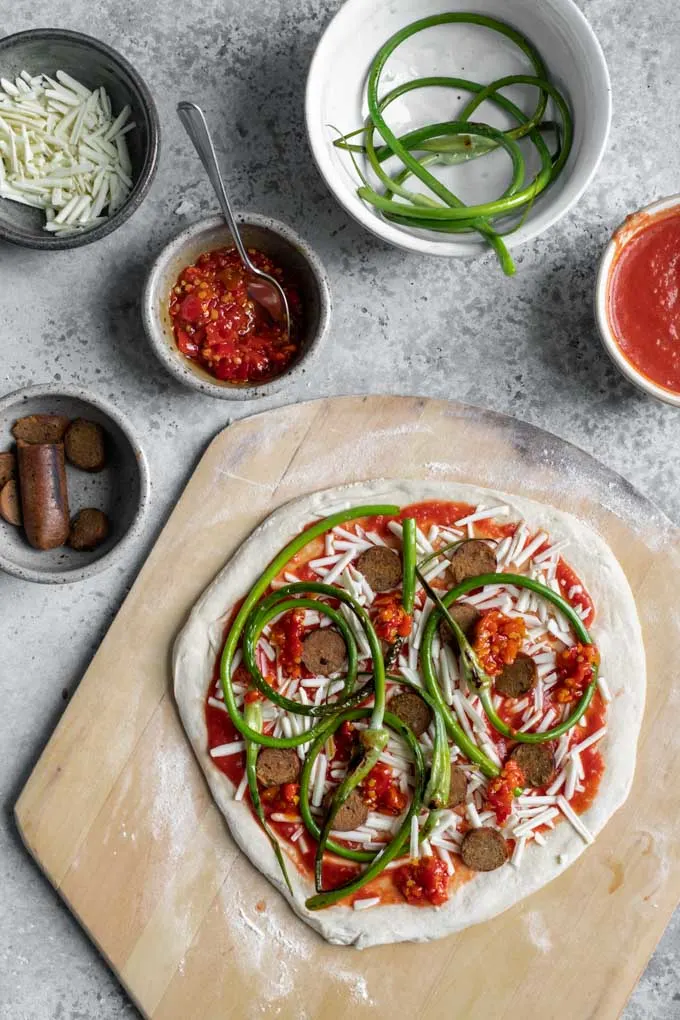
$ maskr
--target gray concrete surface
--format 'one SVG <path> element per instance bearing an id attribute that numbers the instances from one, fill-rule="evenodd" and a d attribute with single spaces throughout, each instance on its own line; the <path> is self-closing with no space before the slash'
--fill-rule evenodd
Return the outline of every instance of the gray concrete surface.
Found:
<path id="1" fill-rule="evenodd" d="M 3 5 L 2 33 L 49 24 L 89 31 L 117 47 L 143 72 L 159 103 L 164 135 L 160 172 L 146 204 L 121 231 L 90 249 L 50 256 L 0 246 L 0 392 L 43 380 L 79 383 L 116 402 L 130 416 L 145 444 L 153 477 L 153 510 L 146 534 L 125 566 L 73 587 L 45 588 L 0 576 L 0 1014 L 3 1020 L 116 1020 L 137 1015 L 108 969 L 23 852 L 10 817 L 13 802 L 206 443 L 230 416 L 247 415 L 249 407 L 196 396 L 163 372 L 145 344 L 138 309 L 139 283 L 154 252 L 192 218 L 213 211 L 213 198 L 173 114 L 178 98 L 200 98 L 215 125 L 230 190 L 239 205 L 287 220 L 319 249 L 330 273 L 336 301 L 332 333 L 322 357 L 309 379 L 264 406 L 338 393 L 383 391 L 456 398 L 513 414 L 566 437 L 617 469 L 679 522 L 678 412 L 643 398 L 617 376 L 600 349 L 591 314 L 594 268 L 610 230 L 627 212 L 657 196 L 680 190 L 680 120 L 675 113 L 679 81 L 680 7 L 671 0 L 579 0 L 607 51 L 616 104 L 610 147 L 596 180 L 574 214 L 521 252 L 516 279 L 503 279 L 493 259 L 461 263 L 416 258 L 385 247 L 354 225 L 330 198 L 310 162 L 302 126 L 303 81 L 315 41 L 339 0 L 272 0 L 166 3 L 162 0 L 72 0 L 18 0 Z M 676 915 L 627 1008 L 626 1020 L 680 1018 L 680 913 Z M 174 214 L 181 201 L 190 208 L 187 216 Z"/>

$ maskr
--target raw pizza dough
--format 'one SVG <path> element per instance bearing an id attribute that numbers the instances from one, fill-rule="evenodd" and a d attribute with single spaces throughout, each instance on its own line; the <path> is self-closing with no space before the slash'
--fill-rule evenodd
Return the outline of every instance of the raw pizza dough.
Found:
<path id="1" fill-rule="evenodd" d="M 605 773 L 593 805 L 580 816 L 595 836 L 626 799 L 633 781 L 637 743 L 645 702 L 645 660 L 641 631 L 632 593 L 622 569 L 607 545 L 591 528 L 570 514 L 531 500 L 465 484 L 378 480 L 321 491 L 295 500 L 278 509 L 255 530 L 198 600 L 175 644 L 173 656 L 174 690 L 183 724 L 214 796 L 235 840 L 254 865 L 272 882 L 302 919 L 331 943 L 353 944 L 359 948 L 400 941 L 429 941 L 493 918 L 557 877 L 587 848 L 582 839 L 566 821 L 547 834 L 547 846 L 527 845 L 521 870 L 508 865 L 488 873 L 480 873 L 450 894 L 449 900 L 440 907 L 414 907 L 407 904 L 381 905 L 360 912 L 341 905 L 310 913 L 304 902 L 314 891 L 313 882 L 291 865 L 288 870 L 295 895 L 290 896 L 268 840 L 245 801 L 234 801 L 234 785 L 209 757 L 204 698 L 222 645 L 226 617 L 237 600 L 246 594 L 268 562 L 312 520 L 353 506 L 371 503 L 390 503 L 402 506 L 431 499 L 466 502 L 474 505 L 500 503 L 510 505 L 510 518 L 524 518 L 533 529 L 546 529 L 552 541 L 570 540 L 564 557 L 582 579 L 595 604 L 596 616 L 591 633 L 600 650 L 603 675 L 607 676 L 612 695 L 607 718 L 608 732 L 599 745 L 605 760 Z"/>

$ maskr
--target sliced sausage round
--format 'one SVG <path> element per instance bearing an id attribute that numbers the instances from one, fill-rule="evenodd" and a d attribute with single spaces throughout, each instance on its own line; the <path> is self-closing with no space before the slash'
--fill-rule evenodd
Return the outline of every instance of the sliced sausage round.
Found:
<path id="1" fill-rule="evenodd" d="M 295 748 L 277 748 L 263 747 L 258 754 L 256 764 L 256 773 L 258 781 L 265 787 L 271 787 L 283 784 L 296 782 L 300 773 L 301 763 Z"/>
<path id="2" fill-rule="evenodd" d="M 72 522 L 69 534 L 69 546 L 78 551 L 92 551 L 105 541 L 109 534 L 109 521 L 106 515 L 101 510 L 94 508 L 86 508 L 79 511 Z"/>
<path id="3" fill-rule="evenodd" d="M 509 855 L 506 841 L 498 830 L 490 827 L 481 827 L 467 831 L 461 844 L 461 855 L 464 862 L 471 870 L 484 872 L 494 870 L 506 863 Z"/>
<path id="4" fill-rule="evenodd" d="M 331 628 L 324 628 L 313 631 L 304 638 L 303 643 L 302 661 L 306 668 L 313 674 L 327 676 L 340 670 L 346 659 L 346 647 L 344 639 L 337 631 Z"/>
<path id="5" fill-rule="evenodd" d="M 520 767 L 524 775 L 527 785 L 534 787 L 543 787 L 550 782 L 554 774 L 554 758 L 551 750 L 546 743 L 538 744 L 530 744 L 520 743 L 514 747 L 511 753 L 511 757 Z"/>
<path id="6" fill-rule="evenodd" d="M 69 424 L 69 419 L 63 415 L 41 414 L 35 414 L 18 419 L 14 424 L 11 431 L 15 439 L 24 441 L 28 443 L 45 443 L 52 444 L 61 442 Z"/>
<path id="7" fill-rule="evenodd" d="M 410 728 L 415 736 L 419 736 L 426 731 L 432 720 L 432 711 L 423 699 L 413 691 L 409 691 L 393 696 L 387 705 L 389 712 L 396 716 Z"/>
<path id="8" fill-rule="evenodd" d="M 16 479 L 10 479 L 0 489 L 0 516 L 8 523 L 17 526 L 22 525 L 22 518 L 19 493 Z"/>
<path id="9" fill-rule="evenodd" d="M 507 697 L 518 698 L 524 695 L 535 687 L 538 679 L 538 675 L 536 663 L 530 656 L 520 652 L 512 664 L 504 666 L 502 671 L 495 679 L 495 686 L 496 692 Z"/>
<path id="10" fill-rule="evenodd" d="M 332 831 L 351 831 L 364 824 L 369 816 L 369 808 L 358 790 L 354 788 L 334 818 L 332 825 Z M 329 807 L 331 799 L 330 795 L 327 799 L 327 807 Z"/>
<path id="11" fill-rule="evenodd" d="M 468 603 L 457 602 L 448 607 L 448 612 L 464 633 L 466 637 L 470 635 L 474 627 L 482 614 L 473 606 Z M 454 637 L 446 619 L 441 619 L 439 626 L 439 631 L 441 640 L 446 643 L 455 642 Z"/>
<path id="12" fill-rule="evenodd" d="M 462 769 L 454 764 L 451 764 L 451 771 L 449 798 L 446 807 L 453 808 L 465 802 L 467 790 L 467 779 Z"/>
<path id="13" fill-rule="evenodd" d="M 98 423 L 84 419 L 78 418 L 69 425 L 64 438 L 66 456 L 70 463 L 83 470 L 90 472 L 98 472 L 104 468 L 106 461 L 104 430 Z"/>
<path id="14" fill-rule="evenodd" d="M 358 557 L 355 563 L 356 568 L 364 577 L 374 592 L 384 592 L 393 589 L 400 583 L 402 576 L 402 565 L 400 555 L 390 548 L 382 546 L 373 546 Z"/>
<path id="15" fill-rule="evenodd" d="M 486 542 L 478 539 L 463 542 L 452 554 L 450 561 L 450 572 L 454 586 L 469 578 L 488 573 L 496 573 L 497 566 L 495 550 Z"/>
<path id="16" fill-rule="evenodd" d="M 0 489 L 2 489 L 7 482 L 16 477 L 16 459 L 13 452 L 2 452 L 0 455 Z"/>

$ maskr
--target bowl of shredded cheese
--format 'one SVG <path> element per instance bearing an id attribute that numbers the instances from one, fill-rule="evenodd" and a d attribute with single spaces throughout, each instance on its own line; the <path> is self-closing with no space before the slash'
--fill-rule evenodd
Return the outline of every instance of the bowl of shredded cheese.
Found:
<path id="1" fill-rule="evenodd" d="M 155 104 L 147 85 L 125 58 L 103 43 L 84 34 L 58 29 L 35 29 L 0 38 L 0 239 L 31 248 L 53 250 L 75 248 L 107 236 L 130 217 L 146 196 L 156 170 L 160 140 L 159 122 Z"/>

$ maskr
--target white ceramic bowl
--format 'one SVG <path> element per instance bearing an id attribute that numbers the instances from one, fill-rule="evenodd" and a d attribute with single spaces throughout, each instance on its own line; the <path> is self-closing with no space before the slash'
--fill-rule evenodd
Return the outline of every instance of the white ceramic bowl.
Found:
<path id="1" fill-rule="evenodd" d="M 649 224 L 649 219 L 676 208 L 680 209 L 680 193 L 654 202 L 628 217 L 615 231 L 601 258 L 597 279 L 595 295 L 595 309 L 598 328 L 602 342 L 607 353 L 615 365 L 629 381 L 645 393 L 674 406 L 680 407 L 680 394 L 661 386 L 650 379 L 636 368 L 624 355 L 616 339 L 610 323 L 609 308 L 609 291 L 614 261 L 624 245 L 630 241 L 635 234 Z"/>
<path id="2" fill-rule="evenodd" d="M 571 105 L 576 133 L 571 155 L 559 179 L 534 203 L 525 222 L 506 241 L 511 248 L 535 237 L 556 222 L 578 201 L 597 169 L 606 146 L 611 117 L 611 87 L 604 55 L 590 25 L 572 0 L 388 0 L 373 4 L 364 0 L 348 0 L 328 26 L 319 43 L 309 70 L 306 95 L 306 122 L 310 146 L 321 175 L 346 211 L 376 236 L 406 250 L 444 256 L 470 256 L 489 251 L 487 244 L 476 235 L 439 235 L 387 222 L 356 195 L 357 179 L 349 154 L 333 147 L 334 127 L 345 133 L 361 125 L 367 112 L 365 89 L 368 70 L 379 48 L 398 30 L 423 17 L 450 11 L 479 12 L 509 23 L 532 42 L 546 63 L 551 78 Z M 402 44 L 389 59 L 382 75 L 382 94 L 397 83 L 417 77 L 439 75 L 463 77 L 485 84 L 504 75 L 534 73 L 527 57 L 502 35 L 484 28 L 460 23 L 425 29 Z M 507 155 L 497 151 L 472 164 L 437 169 L 436 175 L 468 204 L 498 197 L 509 181 Z M 393 103 L 385 116 L 397 135 L 427 123 L 452 119 L 469 97 L 446 88 L 416 90 Z M 536 89 L 515 85 L 502 93 L 530 114 L 535 107 Z M 473 117 L 504 129 L 517 124 L 486 102 Z M 527 165 L 534 172 L 538 162 L 528 142 L 533 161 Z"/>

